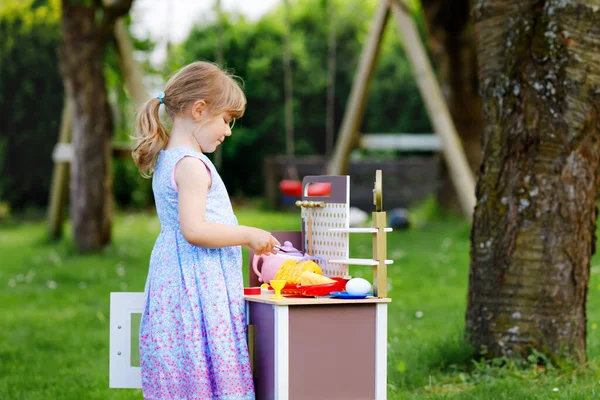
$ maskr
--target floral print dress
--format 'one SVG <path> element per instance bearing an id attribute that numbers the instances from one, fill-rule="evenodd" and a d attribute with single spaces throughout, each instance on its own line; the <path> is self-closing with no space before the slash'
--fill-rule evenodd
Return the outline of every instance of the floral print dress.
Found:
<path id="1" fill-rule="evenodd" d="M 203 248 L 188 243 L 182 235 L 178 217 L 178 194 L 174 176 L 175 165 L 184 157 L 195 157 L 204 162 L 211 175 L 211 186 L 207 194 L 205 221 L 229 225 L 237 224 L 227 191 L 213 164 L 204 154 L 185 147 L 162 150 L 158 157 L 152 183 L 161 230 L 152 252 L 145 290 L 146 301 L 140 329 L 140 362 L 144 399 L 159 399 L 243 400 L 255 398 L 251 369 L 246 339 L 246 319 L 243 291 L 241 247 Z"/>

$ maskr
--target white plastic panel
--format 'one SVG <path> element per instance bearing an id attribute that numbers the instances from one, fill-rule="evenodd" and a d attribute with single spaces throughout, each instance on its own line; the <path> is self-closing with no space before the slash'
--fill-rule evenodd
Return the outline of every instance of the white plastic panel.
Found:
<path id="1" fill-rule="evenodd" d="M 139 354 L 137 349 L 132 349 L 132 342 L 137 344 L 137 340 L 132 340 L 132 337 L 136 338 L 139 333 L 132 330 L 132 319 L 136 326 L 143 311 L 145 298 L 144 293 L 120 292 L 113 292 L 110 296 L 110 339 L 109 372 L 109 388 L 141 388 L 141 372 L 139 367 L 134 365 L 139 365 L 139 360 L 132 360 L 132 350 L 134 355 Z"/>
<path id="2" fill-rule="evenodd" d="M 329 230 L 332 232 L 337 232 L 358 233 L 377 233 L 379 229 L 375 228 L 371 228 L 365 227 L 366 228 L 357 227 L 353 227 L 351 228 L 333 228 Z M 384 228 L 384 232 L 391 232 L 394 230 L 391 228 Z"/>
<path id="3" fill-rule="evenodd" d="M 327 261 L 331 264 L 338 264 L 353 265 L 357 265 L 374 266 L 379 264 L 379 261 L 370 259 L 347 258 L 349 259 L 331 259 Z M 386 265 L 393 264 L 393 260 L 385 260 L 384 262 Z"/>

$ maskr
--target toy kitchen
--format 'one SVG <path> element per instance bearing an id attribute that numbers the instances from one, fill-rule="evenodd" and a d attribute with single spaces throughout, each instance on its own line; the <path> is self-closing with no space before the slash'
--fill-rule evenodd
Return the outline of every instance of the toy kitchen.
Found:
<path id="1" fill-rule="evenodd" d="M 382 175 L 380 169 L 376 173 L 373 195 L 372 227 L 350 227 L 349 211 L 350 183 L 349 176 L 306 176 L 302 183 L 302 198 L 295 203 L 301 210 L 301 227 L 300 231 L 272 232 L 282 245 L 276 255 L 250 255 L 249 286 L 245 291 L 247 313 L 249 350 L 252 363 L 257 399 L 298 400 L 386 400 L 387 372 L 387 306 L 391 299 L 387 298 L 387 265 L 393 262 L 386 258 L 386 234 L 393 229 L 386 227 L 386 214 L 382 209 Z M 372 234 L 372 259 L 351 258 L 350 234 Z M 372 267 L 373 282 L 360 278 L 351 278 L 352 268 Z M 309 196 L 311 184 L 330 184 L 329 196 Z"/>

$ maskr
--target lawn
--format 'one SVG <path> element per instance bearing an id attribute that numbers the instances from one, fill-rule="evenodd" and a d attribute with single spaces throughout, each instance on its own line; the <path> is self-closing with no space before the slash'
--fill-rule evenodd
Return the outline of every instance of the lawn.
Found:
<path id="1" fill-rule="evenodd" d="M 120 214 L 115 222 L 113 244 L 102 255 L 75 255 L 70 246 L 69 237 L 57 244 L 46 244 L 44 223 L 36 222 L 0 226 L 0 399 L 142 399 L 141 391 L 108 389 L 109 293 L 117 291 L 143 291 L 150 251 L 160 227 L 154 214 Z M 389 309 L 388 382 L 388 399 L 585 399 L 600 398 L 600 343 L 597 326 L 600 316 L 600 263 L 596 256 L 593 261 L 589 298 L 588 365 L 581 367 L 540 367 L 535 363 L 494 360 L 494 364 L 471 361 L 471 352 L 461 341 L 465 310 L 468 273 L 469 228 L 465 223 L 451 220 L 431 222 L 410 231 L 394 232 L 388 236 L 388 253 L 396 262 L 389 267 L 390 295 L 393 299 Z M 297 213 L 270 213 L 243 208 L 238 214 L 240 223 L 259 226 L 271 230 L 298 229 Z M 351 237 L 352 256 L 368 257 L 370 253 L 370 237 L 359 235 Z M 367 276 L 367 270 L 351 266 L 352 276 Z"/>

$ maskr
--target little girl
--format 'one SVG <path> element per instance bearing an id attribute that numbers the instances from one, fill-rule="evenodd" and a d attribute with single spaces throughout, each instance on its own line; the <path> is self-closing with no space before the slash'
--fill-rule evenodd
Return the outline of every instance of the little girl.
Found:
<path id="1" fill-rule="evenodd" d="M 152 252 L 145 291 L 146 302 L 140 330 L 140 352 L 143 395 L 148 399 L 216 399 L 223 400 L 254 399 L 254 388 L 246 340 L 246 326 L 243 287 L 241 244 L 259 254 L 272 252 L 279 243 L 270 233 L 260 229 L 238 225 L 225 186 L 214 166 L 204 154 L 212 152 L 230 135 L 233 121 L 244 114 L 246 103 L 245 96 L 233 77 L 209 62 L 195 62 L 183 68 L 170 78 L 163 92 L 145 104 L 139 114 L 137 124 L 138 138 L 132 155 L 141 173 L 147 177 L 153 174 L 152 184 L 161 230 Z M 162 104 L 173 123 L 170 134 L 159 120 L 159 108 Z"/>

